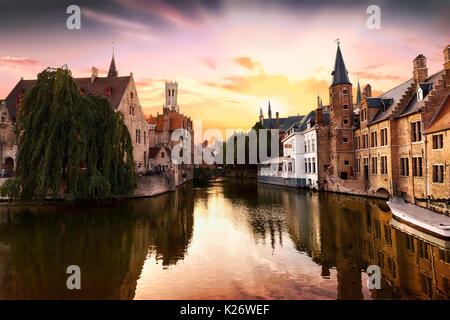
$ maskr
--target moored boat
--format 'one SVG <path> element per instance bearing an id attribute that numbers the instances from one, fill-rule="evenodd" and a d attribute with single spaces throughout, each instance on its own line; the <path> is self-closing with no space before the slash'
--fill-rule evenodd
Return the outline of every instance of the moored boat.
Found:
<path id="1" fill-rule="evenodd" d="M 387 203 L 391 210 L 394 217 L 424 230 L 445 238 L 450 238 L 450 217 L 430 211 L 426 209 L 409 203 L 405 203 L 402 198 L 391 198 Z"/>

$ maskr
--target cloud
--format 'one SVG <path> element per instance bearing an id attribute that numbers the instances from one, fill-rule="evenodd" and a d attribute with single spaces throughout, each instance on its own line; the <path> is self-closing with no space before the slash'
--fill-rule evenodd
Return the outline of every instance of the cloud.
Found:
<path id="1" fill-rule="evenodd" d="M 362 72 L 355 73 L 359 76 L 359 77 L 364 79 L 379 80 L 387 80 L 398 81 L 405 80 L 405 78 L 403 77 L 390 74 L 388 75 L 376 74 L 369 72 L 362 71 Z"/>
<path id="2" fill-rule="evenodd" d="M 149 30 L 149 27 L 145 24 L 132 21 L 134 20 L 122 18 L 118 16 L 109 14 L 102 11 L 95 10 L 90 8 L 82 7 L 82 15 L 97 21 L 111 25 L 120 28 L 129 28 L 137 30 Z"/>
<path id="3" fill-rule="evenodd" d="M 250 57 L 237 57 L 232 60 L 238 65 L 247 69 L 251 71 L 255 69 L 256 68 L 262 68 L 262 64 L 260 62 L 252 60 Z"/>
<path id="4" fill-rule="evenodd" d="M 203 57 L 205 58 L 201 58 L 200 61 L 209 68 L 215 71 L 216 71 L 217 64 L 215 59 L 211 57 Z"/>
<path id="5" fill-rule="evenodd" d="M 4 57 L 0 57 L 0 62 L 6 63 L 9 64 L 24 66 L 38 66 L 40 65 L 38 61 L 28 58 L 23 57 L 19 57 L 3 56 Z"/>

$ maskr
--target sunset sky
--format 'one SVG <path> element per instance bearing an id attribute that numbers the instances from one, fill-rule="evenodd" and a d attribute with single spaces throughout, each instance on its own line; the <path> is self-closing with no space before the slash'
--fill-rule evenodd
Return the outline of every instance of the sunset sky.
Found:
<path id="1" fill-rule="evenodd" d="M 358 75 L 362 86 L 371 83 L 374 96 L 410 78 L 412 74 L 412 59 L 420 53 L 426 55 L 430 74 L 442 69 L 443 59 L 442 49 L 450 42 L 450 1 L 326 1 L 260 0 L 238 1 L 179 1 L 139 0 L 81 1 L 49 0 L 31 2 L 22 0 L 8 1 L 0 0 L 0 99 L 4 99 L 20 78 L 30 79 L 47 66 L 56 67 L 67 64 L 75 77 L 89 76 L 91 66 L 96 66 L 104 76 L 110 62 L 113 41 L 115 45 L 116 65 L 120 75 L 134 74 L 140 100 L 146 114 L 160 112 L 164 97 L 164 80 L 175 80 L 179 82 L 179 103 L 181 112 L 203 122 L 204 127 L 248 129 L 258 120 L 260 106 L 267 116 L 267 100 L 271 100 L 273 114 L 278 110 L 281 116 L 304 114 L 315 108 L 317 93 L 328 103 L 328 91 L 336 50 L 335 38 L 341 38 L 341 48 L 350 77 L 355 89 Z M 66 25 L 66 7 L 71 4 L 78 4 L 82 9 L 81 30 L 67 30 Z M 381 30 L 369 30 L 366 26 L 367 8 L 371 3 L 381 7 Z"/>

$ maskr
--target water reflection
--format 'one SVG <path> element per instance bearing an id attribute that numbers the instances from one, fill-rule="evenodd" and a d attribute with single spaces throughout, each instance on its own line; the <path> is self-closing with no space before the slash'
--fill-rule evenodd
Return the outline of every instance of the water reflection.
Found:
<path id="1" fill-rule="evenodd" d="M 57 205 L 0 205 L 0 299 L 33 298 L 170 299 L 252 299 L 256 298 L 291 299 L 449 299 L 450 259 L 450 243 L 419 232 L 394 220 L 384 202 L 330 193 L 315 193 L 303 190 L 258 184 L 253 180 L 236 180 L 220 180 L 184 185 L 175 192 L 148 199 L 123 201 L 111 207 L 83 209 Z M 82 291 L 67 291 L 65 269 L 72 264 L 79 265 L 82 271 Z M 372 264 L 380 265 L 382 275 L 382 290 L 368 290 L 365 284 L 367 277 L 364 271 Z"/>
<path id="2" fill-rule="evenodd" d="M 47 205 L 37 206 L 30 205 L 4 206 L 0 207 L 0 299 L 79 299 L 90 298 L 113 299 L 132 299 L 135 294 L 136 284 L 145 260 L 152 254 L 163 267 L 174 264 L 184 257 L 193 233 L 193 204 L 192 185 L 185 185 L 174 194 L 168 194 L 153 198 L 125 201 L 108 208 L 82 209 L 72 207 Z M 68 265 L 77 265 L 81 267 L 82 290 L 67 290 L 66 281 L 68 276 L 65 272 Z"/>

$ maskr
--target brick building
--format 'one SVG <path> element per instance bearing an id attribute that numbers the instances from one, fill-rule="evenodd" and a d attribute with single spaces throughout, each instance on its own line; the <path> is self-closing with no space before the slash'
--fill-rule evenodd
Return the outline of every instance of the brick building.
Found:
<path id="1" fill-rule="evenodd" d="M 366 194 L 402 195 L 409 201 L 435 195 L 441 198 L 449 198 L 448 183 L 448 166 L 449 152 L 445 143 L 448 139 L 445 134 L 448 127 L 449 110 L 446 106 L 449 92 L 449 65 L 448 61 L 449 45 L 444 51 L 445 62 L 444 69 L 429 76 L 425 56 L 419 55 L 413 60 L 413 77 L 405 82 L 375 98 L 371 96 L 370 90 L 364 90 L 359 115 L 359 127 L 354 131 L 355 147 L 355 163 L 356 179 L 364 182 Z"/>
<path id="2" fill-rule="evenodd" d="M 116 112 L 121 112 L 124 116 L 124 121 L 129 130 L 133 145 L 134 160 L 136 164 L 136 169 L 139 173 L 147 171 L 148 146 L 148 125 L 141 107 L 132 73 L 128 76 L 118 76 L 115 63 L 114 54 L 113 54 L 108 74 L 106 77 L 99 77 L 97 68 L 92 67 L 92 73 L 91 77 L 85 78 L 73 78 L 78 85 L 82 94 L 92 94 L 107 98 Z M 15 121 L 24 93 L 33 86 L 36 80 L 25 80 L 21 79 L 9 94 L 6 99 L 6 106 L 13 123 Z"/>
<path id="3" fill-rule="evenodd" d="M 354 121 L 352 88 L 341 52 L 340 47 L 338 43 L 334 69 L 332 73 L 332 83 L 329 89 L 330 113 L 330 165 L 328 168 L 328 174 L 337 176 L 344 180 L 354 177 L 353 164 L 353 139 Z"/>
<path id="4" fill-rule="evenodd" d="M 15 161 L 17 150 L 16 138 L 13 129 L 13 122 L 10 116 L 8 109 L 6 105 L 6 101 L 0 99 L 0 152 L 1 166 L 0 171 L 3 176 L 8 176 L 14 174 L 14 169 Z"/>
<path id="5" fill-rule="evenodd" d="M 162 115 L 158 112 L 156 116 L 150 115 L 147 119 L 149 126 L 148 134 L 149 140 L 149 170 L 152 172 L 165 172 L 171 170 L 175 177 L 175 184 L 179 184 L 193 178 L 194 144 L 194 139 L 193 124 L 190 117 L 185 116 L 179 112 L 179 107 L 177 102 L 178 84 L 171 81 L 165 83 L 165 93 L 166 97 Z M 187 143 L 191 154 L 190 163 L 173 164 L 171 160 L 171 151 L 181 140 L 172 141 L 172 134 L 179 129 L 183 129 L 188 131 L 191 141 Z"/>

